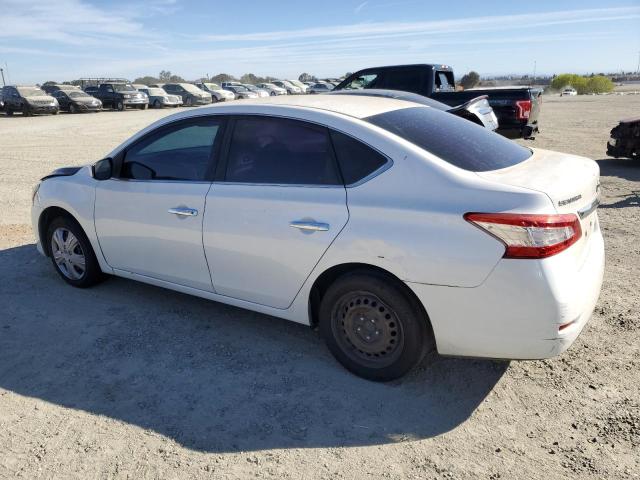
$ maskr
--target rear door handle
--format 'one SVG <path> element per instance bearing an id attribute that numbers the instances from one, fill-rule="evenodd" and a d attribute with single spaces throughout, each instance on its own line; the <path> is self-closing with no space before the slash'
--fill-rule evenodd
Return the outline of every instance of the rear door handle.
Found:
<path id="1" fill-rule="evenodd" d="M 305 231 L 329 231 L 330 225 L 326 223 L 317 222 L 311 221 L 292 221 L 289 225 L 290 227 L 298 229 Z"/>
<path id="2" fill-rule="evenodd" d="M 198 215 L 198 211 L 199 210 L 190 208 L 184 207 L 177 207 L 173 208 L 169 208 L 168 213 L 180 216 L 196 216 Z"/>

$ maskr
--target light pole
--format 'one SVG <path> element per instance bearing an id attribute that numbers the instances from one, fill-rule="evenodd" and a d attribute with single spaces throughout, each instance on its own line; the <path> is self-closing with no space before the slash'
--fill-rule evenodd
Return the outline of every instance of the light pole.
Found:
<path id="1" fill-rule="evenodd" d="M 6 86 L 6 84 L 4 76 L 4 71 L 1 67 L 0 69 L 0 73 L 2 77 L 3 85 L 4 86 Z"/>

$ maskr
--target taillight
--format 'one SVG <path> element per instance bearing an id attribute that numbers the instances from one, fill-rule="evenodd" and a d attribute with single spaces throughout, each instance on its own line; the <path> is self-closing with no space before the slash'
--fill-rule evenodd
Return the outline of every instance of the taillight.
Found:
<path id="1" fill-rule="evenodd" d="M 518 120 L 524 120 L 529 119 L 532 107 L 532 100 L 519 100 L 515 102 L 516 106 L 516 116 Z"/>
<path id="2" fill-rule="evenodd" d="M 566 249 L 578 241 L 582 234 L 579 219 L 575 214 L 552 214 L 548 215 L 532 214 L 497 213 L 466 213 L 463 218 L 502 242 L 506 248 L 503 258 L 537 259 L 549 257 Z"/>

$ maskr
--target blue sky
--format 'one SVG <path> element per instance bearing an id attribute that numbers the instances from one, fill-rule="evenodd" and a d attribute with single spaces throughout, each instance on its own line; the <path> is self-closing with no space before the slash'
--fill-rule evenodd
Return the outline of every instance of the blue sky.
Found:
<path id="1" fill-rule="evenodd" d="M 368 66 L 424 62 L 445 63 L 453 66 L 459 75 L 473 68 L 481 74 L 532 73 L 535 60 L 538 74 L 546 73 L 636 70 L 640 51 L 640 0 L 602 1 L 561 1 L 511 2 L 490 0 L 435 2 L 423 0 L 283 0 L 259 1 L 119 0 L 105 2 L 85 0 L 0 0 L 0 66 L 7 69 L 10 83 L 39 83 L 49 80 L 62 81 L 87 76 L 112 76 L 132 78 L 165 70 L 193 79 L 222 72 L 238 75 L 245 73 L 291 77 L 307 72 L 320 76 L 336 76 Z"/>

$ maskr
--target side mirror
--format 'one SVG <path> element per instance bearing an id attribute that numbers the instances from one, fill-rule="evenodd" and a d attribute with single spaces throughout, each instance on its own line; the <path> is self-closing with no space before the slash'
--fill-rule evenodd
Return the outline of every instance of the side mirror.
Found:
<path id="1" fill-rule="evenodd" d="M 106 158 L 95 163 L 92 167 L 92 174 L 93 178 L 100 181 L 107 180 L 111 178 L 113 173 L 113 166 L 111 158 Z"/>

